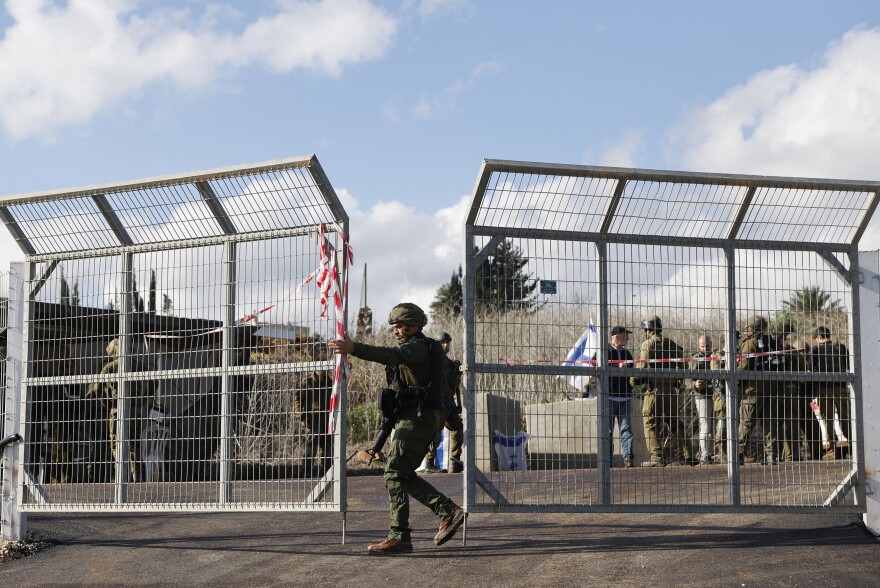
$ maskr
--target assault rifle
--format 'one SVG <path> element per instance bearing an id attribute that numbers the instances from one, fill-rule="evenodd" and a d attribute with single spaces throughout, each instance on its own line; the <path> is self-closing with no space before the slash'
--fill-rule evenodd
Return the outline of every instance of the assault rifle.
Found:
<path id="1" fill-rule="evenodd" d="M 401 403 L 397 393 L 394 389 L 386 388 L 380 392 L 379 401 L 379 407 L 383 417 L 381 423 L 379 432 L 375 439 L 373 447 L 366 451 L 370 456 L 368 467 L 374 459 L 380 458 L 381 452 L 397 421 L 399 408 Z"/>

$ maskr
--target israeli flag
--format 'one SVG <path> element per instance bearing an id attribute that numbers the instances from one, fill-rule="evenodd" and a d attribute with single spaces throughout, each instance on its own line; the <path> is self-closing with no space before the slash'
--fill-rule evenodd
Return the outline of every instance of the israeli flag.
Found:
<path id="1" fill-rule="evenodd" d="M 589 325 L 569 353 L 562 365 L 584 365 L 584 362 L 592 362 L 593 356 L 598 352 L 598 338 L 597 329 L 591 318 Z M 557 376 L 562 380 L 574 388 L 586 398 L 592 398 L 592 390 L 589 386 L 590 382 L 590 376 L 582 375 L 566 375 L 564 376 Z"/>

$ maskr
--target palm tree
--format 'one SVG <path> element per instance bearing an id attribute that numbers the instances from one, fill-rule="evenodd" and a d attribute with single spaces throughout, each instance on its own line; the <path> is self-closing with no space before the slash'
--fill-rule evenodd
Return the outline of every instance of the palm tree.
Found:
<path id="1" fill-rule="evenodd" d="M 783 301 L 782 304 L 784 311 L 796 313 L 810 313 L 823 312 L 842 311 L 843 309 L 839 300 L 831 300 L 831 295 L 817 286 L 806 287 L 792 293 L 788 301 Z"/>

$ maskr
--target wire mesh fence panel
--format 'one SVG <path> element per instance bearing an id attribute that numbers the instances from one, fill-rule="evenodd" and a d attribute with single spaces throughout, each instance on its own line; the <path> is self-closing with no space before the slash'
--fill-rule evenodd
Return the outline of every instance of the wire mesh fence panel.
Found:
<path id="1" fill-rule="evenodd" d="M 22 510 L 105 509 L 343 509 L 344 470 L 339 448 L 345 446 L 345 385 L 325 344 L 346 321 L 347 218 L 314 157 L 108 186 L 8 199 L 1 203 L 3 218 L 27 255 L 29 275 L 26 283 L 23 478 Z"/>
<path id="2" fill-rule="evenodd" d="M 487 160 L 481 172 L 466 222 L 464 291 L 469 435 L 473 448 L 466 479 L 467 506 L 473 510 L 703 510 L 813 508 L 864 509 L 864 483 L 860 475 L 860 384 L 858 374 L 857 243 L 880 198 L 877 183 L 694 174 Z"/>

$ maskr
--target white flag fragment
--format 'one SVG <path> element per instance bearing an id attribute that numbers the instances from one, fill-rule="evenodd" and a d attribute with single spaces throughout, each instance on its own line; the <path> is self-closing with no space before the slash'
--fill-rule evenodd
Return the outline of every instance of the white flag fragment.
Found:
<path id="1" fill-rule="evenodd" d="M 583 362 L 591 362 L 598 349 L 598 336 L 596 327 L 591 319 L 588 327 L 581 336 L 569 353 L 562 365 L 584 365 Z M 566 375 L 558 377 L 581 393 L 587 392 L 586 398 L 590 398 L 593 395 L 591 389 L 589 389 L 590 377 L 585 375 Z"/>

